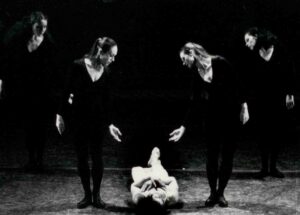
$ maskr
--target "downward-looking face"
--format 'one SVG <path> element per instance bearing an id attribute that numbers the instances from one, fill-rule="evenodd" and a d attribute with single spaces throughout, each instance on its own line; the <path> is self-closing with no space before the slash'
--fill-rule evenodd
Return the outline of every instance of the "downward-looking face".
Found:
<path id="1" fill-rule="evenodd" d="M 251 50 L 253 50 L 255 46 L 257 41 L 257 37 L 252 35 L 248 33 L 246 33 L 244 37 L 246 47 L 247 47 Z"/>
<path id="2" fill-rule="evenodd" d="M 181 51 L 180 53 L 180 57 L 183 64 L 183 65 L 189 67 L 187 68 L 191 68 L 193 65 L 195 61 L 195 57 L 191 54 L 193 53 L 185 53 L 185 51 Z"/>
<path id="3" fill-rule="evenodd" d="M 114 62 L 116 56 L 118 52 L 118 50 L 117 46 L 113 46 L 109 51 L 105 53 L 101 53 L 100 56 L 100 60 L 102 65 L 106 67 L 107 66 L 111 64 L 113 62 Z"/>
<path id="4" fill-rule="evenodd" d="M 34 23 L 32 26 L 33 33 L 36 35 L 41 36 L 45 33 L 47 29 L 48 21 L 45 19 L 43 19 L 39 21 Z"/>

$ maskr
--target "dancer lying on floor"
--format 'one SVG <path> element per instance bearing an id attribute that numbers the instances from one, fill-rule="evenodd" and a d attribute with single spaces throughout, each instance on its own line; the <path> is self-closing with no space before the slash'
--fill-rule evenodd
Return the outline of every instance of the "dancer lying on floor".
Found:
<path id="1" fill-rule="evenodd" d="M 179 199 L 178 190 L 178 185 L 176 179 L 173 177 L 169 176 L 167 172 L 162 165 L 160 159 L 160 151 L 156 146 L 152 151 L 148 164 L 149 167 L 145 168 L 140 167 L 132 167 L 132 177 L 134 182 L 131 185 L 131 189 L 132 199 L 133 203 L 144 210 L 161 210 L 169 206 L 171 206 L 177 203 Z"/>

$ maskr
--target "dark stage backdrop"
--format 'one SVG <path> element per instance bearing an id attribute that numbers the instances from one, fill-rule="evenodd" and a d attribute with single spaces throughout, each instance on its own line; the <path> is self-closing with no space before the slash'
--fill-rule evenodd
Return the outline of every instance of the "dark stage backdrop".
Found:
<path id="1" fill-rule="evenodd" d="M 183 116 L 189 96 L 190 75 L 182 66 L 178 54 L 180 48 L 186 41 L 194 41 L 203 45 L 210 53 L 222 55 L 229 59 L 234 66 L 241 58 L 241 48 L 244 44 L 243 39 L 243 33 L 248 27 L 255 26 L 266 27 L 279 36 L 281 40 L 288 48 L 296 63 L 297 71 L 300 67 L 300 63 L 296 60 L 300 53 L 300 19 L 299 14 L 300 2 L 296 0 L 225 0 L 162 0 L 158 1 L 142 0 L 2 0 L 0 4 L 1 23 L 0 28 L 2 34 L 11 25 L 25 15 L 35 10 L 41 10 L 49 16 L 49 30 L 53 36 L 59 49 L 60 69 L 58 76 L 58 84 L 63 76 L 68 64 L 73 60 L 80 57 L 89 50 L 94 40 L 99 36 L 109 36 L 115 39 L 119 46 L 119 53 L 112 68 L 113 72 L 113 80 L 119 116 L 127 124 L 150 124 L 154 125 L 171 124 L 175 126 Z M 300 79 L 300 75 L 297 74 L 297 83 Z M 299 96 L 300 89 L 298 85 L 297 90 Z"/>

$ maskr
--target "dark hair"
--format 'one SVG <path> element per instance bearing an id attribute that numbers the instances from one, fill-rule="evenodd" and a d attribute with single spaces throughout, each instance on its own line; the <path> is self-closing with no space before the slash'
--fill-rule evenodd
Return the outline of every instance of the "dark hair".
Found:
<path id="1" fill-rule="evenodd" d="M 90 51 L 86 56 L 91 57 L 96 57 L 101 54 L 99 52 L 106 53 L 110 51 L 112 47 L 117 46 L 117 44 L 112 38 L 106 37 L 102 37 L 104 38 L 100 38 L 96 39 Z"/>
<path id="2" fill-rule="evenodd" d="M 33 24 L 41 21 L 42 20 L 47 20 L 48 22 L 48 17 L 43 13 L 40 11 L 35 11 L 31 13 L 31 14 L 24 17 L 19 21 L 17 21 L 14 25 L 9 28 L 3 38 L 3 43 L 7 46 L 9 46 L 18 40 L 22 42 L 28 42 L 28 41 L 32 36 L 32 28 Z M 51 37 L 47 32 L 49 31 L 46 32 L 47 37 L 53 41 Z"/>
<path id="3" fill-rule="evenodd" d="M 161 215 L 166 213 L 166 211 L 165 207 L 164 207 L 157 202 L 152 199 L 152 196 L 148 196 L 148 197 L 141 199 L 140 200 L 137 205 L 136 208 L 137 215 L 138 214 L 142 215 L 146 215 L 150 214 L 153 215 L 153 214 L 157 215 Z"/>
<path id="4" fill-rule="evenodd" d="M 252 27 L 248 29 L 244 32 L 244 35 L 249 34 L 253 36 L 257 36 L 259 32 L 259 31 L 258 27 Z"/>
<path id="5" fill-rule="evenodd" d="M 255 47 L 255 49 L 265 48 L 266 49 L 270 48 L 271 46 L 276 44 L 278 39 L 277 40 L 277 36 L 276 36 L 271 32 L 270 31 L 263 28 L 254 27 L 250 27 L 247 31 L 246 30 L 244 35 L 247 34 L 257 37 L 257 41 Z"/>
<path id="6" fill-rule="evenodd" d="M 29 19 L 28 20 L 29 24 L 33 25 L 33 24 L 41 21 L 42 20 L 48 20 L 48 18 L 45 14 L 40 11 L 34 11 L 36 12 L 32 12 L 29 16 Z"/>

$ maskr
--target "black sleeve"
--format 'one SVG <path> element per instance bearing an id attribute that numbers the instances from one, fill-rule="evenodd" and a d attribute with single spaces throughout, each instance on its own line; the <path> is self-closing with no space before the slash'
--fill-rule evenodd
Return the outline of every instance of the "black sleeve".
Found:
<path id="1" fill-rule="evenodd" d="M 26 43 L 25 37 L 26 39 L 27 37 L 26 31 L 23 28 L 22 23 L 18 22 L 15 24 L 4 34 L 2 42 L 2 46 L 0 61 L 0 77 L 3 81 L 4 87 L 3 86 L 4 94 L 6 94 L 6 83 L 9 78 L 13 76 L 14 76 L 15 69 L 18 65 L 17 64 L 22 57 L 20 51 Z"/>
<path id="2" fill-rule="evenodd" d="M 286 86 L 286 94 L 293 95 L 295 95 L 296 87 L 296 70 L 294 62 L 292 58 L 290 57 L 288 60 L 288 65 L 289 65 L 287 69 L 287 77 Z"/>
<path id="3" fill-rule="evenodd" d="M 57 113 L 61 115 L 62 116 L 67 116 L 69 112 L 70 108 L 70 104 L 68 100 L 69 100 L 71 92 L 72 92 L 72 85 L 75 74 L 76 76 L 77 65 L 73 62 L 69 67 L 66 73 L 64 82 L 64 86 L 61 93 L 59 94 L 61 95 L 59 99 L 58 108 L 58 109 Z"/>
<path id="4" fill-rule="evenodd" d="M 62 72 L 59 68 L 61 64 L 59 56 L 60 56 L 58 48 L 56 46 L 51 40 L 47 39 L 47 56 L 45 60 L 45 75 L 46 75 L 45 79 L 45 83 L 47 90 L 48 96 L 50 100 L 50 104 L 51 106 L 54 110 L 56 112 L 58 111 L 59 101 L 59 88 L 62 86 L 59 86 L 61 82 L 60 77 L 62 75 L 58 74 Z"/>
<path id="5" fill-rule="evenodd" d="M 185 127 L 190 127 L 194 122 L 195 124 L 195 118 L 197 107 L 197 102 L 195 98 L 196 85 L 195 80 L 192 80 L 190 91 L 190 95 L 188 103 L 188 108 L 186 113 L 184 117 L 182 125 Z"/>
<path id="6" fill-rule="evenodd" d="M 118 73 L 110 71 L 108 67 L 105 72 L 105 78 L 104 97 L 104 101 L 105 99 L 104 105 L 106 116 L 107 123 L 108 125 L 113 124 L 115 125 L 119 123 L 118 118 L 118 106 L 122 104 L 117 103 L 118 85 L 119 85 L 117 80 L 116 82 L 116 79 L 121 79 L 121 77 L 119 77 Z"/>
<path id="7" fill-rule="evenodd" d="M 238 100 L 240 104 L 247 102 L 251 99 L 251 88 L 253 88 L 249 85 L 254 82 L 251 81 L 251 75 L 254 71 L 254 62 L 251 63 L 251 58 L 253 61 L 253 57 L 254 57 L 250 51 L 246 50 L 241 54 L 243 55 L 236 64 L 234 70 L 236 71 L 237 83 Z"/>
<path id="8" fill-rule="evenodd" d="M 105 85 L 103 89 L 104 90 L 103 94 L 104 98 L 104 108 L 106 115 L 106 121 L 107 125 L 113 124 L 114 122 L 114 103 L 113 90 L 111 84 L 110 75 L 108 75 L 109 72 L 107 68 L 105 72 L 103 75 L 107 76 L 103 78 L 105 78 Z"/>
<path id="9" fill-rule="evenodd" d="M 294 62 L 292 58 L 289 54 L 287 50 L 283 45 L 279 45 L 280 59 L 280 71 L 284 71 L 283 80 L 284 80 L 283 85 L 284 94 L 287 95 L 295 95 L 296 81 L 296 70 Z"/>

